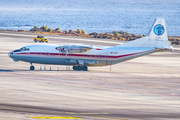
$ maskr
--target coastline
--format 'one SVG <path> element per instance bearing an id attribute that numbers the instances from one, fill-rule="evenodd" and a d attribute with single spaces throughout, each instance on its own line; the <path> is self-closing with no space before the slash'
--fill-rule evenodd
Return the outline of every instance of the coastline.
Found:
<path id="1" fill-rule="evenodd" d="M 44 35 L 48 34 L 55 35 L 63 35 L 67 36 L 82 37 L 96 38 L 107 39 L 120 40 L 127 41 L 131 41 L 147 36 L 145 35 L 136 35 L 134 34 L 121 31 L 119 31 L 123 33 L 121 34 L 120 35 L 117 31 L 113 31 L 112 33 L 98 33 L 94 32 L 89 34 L 87 33 L 83 30 L 81 30 L 85 32 L 76 32 L 81 29 L 77 29 L 76 31 L 70 29 L 69 31 L 65 30 L 65 31 L 44 31 L 40 30 L 36 31 L 29 30 L 31 31 L 19 30 L 3 30 L 1 29 L 0 31 L 7 31 L 16 32 L 33 33 L 44 34 Z M 180 36 L 168 36 L 168 40 L 170 41 L 173 46 L 173 44 L 176 45 L 180 45 Z"/>

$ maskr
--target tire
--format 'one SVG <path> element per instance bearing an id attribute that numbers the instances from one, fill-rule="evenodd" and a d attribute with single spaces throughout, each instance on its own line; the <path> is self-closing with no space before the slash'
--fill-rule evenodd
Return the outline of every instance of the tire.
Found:
<path id="1" fill-rule="evenodd" d="M 30 70 L 34 70 L 36 68 L 34 66 L 30 66 Z"/>
<path id="2" fill-rule="evenodd" d="M 76 71 L 81 71 L 81 67 L 79 66 L 78 65 L 76 69 L 78 70 Z"/>
<path id="3" fill-rule="evenodd" d="M 77 66 L 73 66 L 73 70 L 77 70 Z"/>
<path id="4" fill-rule="evenodd" d="M 37 42 L 36 38 L 34 41 L 35 42 Z"/>
<path id="5" fill-rule="evenodd" d="M 87 66 L 83 66 L 82 69 L 83 71 L 87 71 L 88 69 L 88 67 Z"/>

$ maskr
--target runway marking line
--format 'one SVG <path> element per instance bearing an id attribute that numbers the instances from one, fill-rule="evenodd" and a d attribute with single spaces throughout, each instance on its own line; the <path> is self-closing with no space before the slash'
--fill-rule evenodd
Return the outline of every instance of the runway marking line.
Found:
<path id="1" fill-rule="evenodd" d="M 81 114 L 88 115 L 101 114 L 110 114 L 108 113 L 67 113 L 70 114 Z"/>
<path id="2" fill-rule="evenodd" d="M 144 85 L 144 87 L 153 87 L 150 85 Z"/>
<path id="3" fill-rule="evenodd" d="M 112 119 L 117 120 L 128 120 L 130 119 L 125 119 L 117 118 L 109 117 L 97 116 L 93 116 L 91 117 L 103 118 L 107 119 L 111 119 L 114 120 Z"/>
<path id="4" fill-rule="evenodd" d="M 63 116 L 59 117 L 57 116 L 29 116 L 29 118 L 33 118 L 42 119 L 84 119 L 79 117 L 75 117 Z"/>

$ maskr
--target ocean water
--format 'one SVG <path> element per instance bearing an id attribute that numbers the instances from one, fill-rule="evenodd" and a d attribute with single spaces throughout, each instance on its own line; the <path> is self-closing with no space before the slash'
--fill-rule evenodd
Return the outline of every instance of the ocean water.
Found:
<path id="1" fill-rule="evenodd" d="M 84 30 L 88 33 L 95 32 L 99 33 L 104 32 L 121 31 L 125 31 L 130 33 L 141 34 L 147 34 L 155 18 L 165 18 L 167 26 L 168 35 L 175 36 L 180 36 L 180 0 L 0 0 L 0 29 L 12 29 L 16 30 L 20 29 L 29 30 L 35 26 L 40 27 L 44 25 L 54 29 L 59 27 L 62 31 L 71 29 L 75 30 L 79 28 Z"/>

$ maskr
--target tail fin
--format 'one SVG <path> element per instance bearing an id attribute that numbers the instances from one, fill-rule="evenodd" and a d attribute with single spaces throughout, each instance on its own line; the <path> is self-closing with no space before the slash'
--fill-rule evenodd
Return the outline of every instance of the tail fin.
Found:
<path id="1" fill-rule="evenodd" d="M 173 48 L 172 47 L 169 41 L 168 42 L 167 32 L 166 28 L 165 19 L 161 18 L 156 18 L 154 22 L 147 36 L 130 42 L 128 42 L 124 44 L 118 45 L 118 47 L 149 47 L 162 50 L 168 50 L 172 51 Z"/>
<path id="2" fill-rule="evenodd" d="M 166 26 L 165 19 L 161 18 L 156 18 L 158 19 L 155 19 L 154 23 L 151 28 L 147 36 L 148 36 L 150 40 L 168 40 Z"/>

